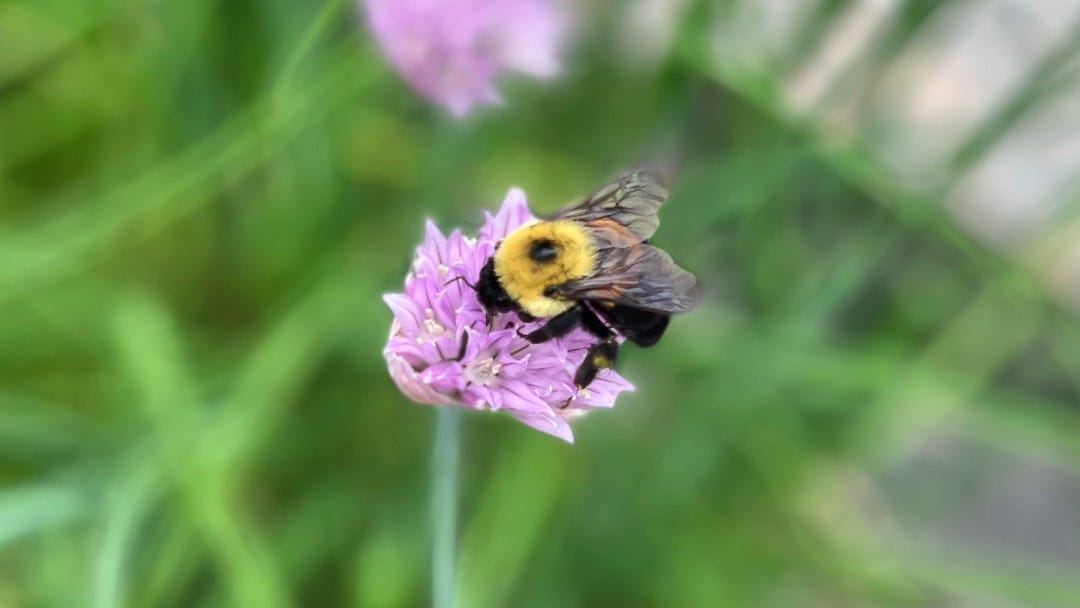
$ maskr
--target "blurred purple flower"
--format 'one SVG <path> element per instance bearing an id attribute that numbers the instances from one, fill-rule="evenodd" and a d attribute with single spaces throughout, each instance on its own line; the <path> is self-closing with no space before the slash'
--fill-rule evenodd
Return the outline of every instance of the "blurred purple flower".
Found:
<path id="1" fill-rule="evenodd" d="M 457 116 L 464 116 L 474 105 L 502 103 L 493 83 L 502 71 L 517 71 L 540 78 L 552 78 L 559 70 L 557 51 L 567 30 L 568 20 L 553 0 L 364 0 L 370 26 L 381 49 L 408 83 L 427 97 L 446 106 Z"/>
<path id="2" fill-rule="evenodd" d="M 613 370 L 603 370 L 587 389 L 578 392 L 573 383 L 574 372 L 595 339 L 583 329 L 576 329 L 564 337 L 533 345 L 518 336 L 519 329 L 525 333 L 540 326 L 544 320 L 524 324 L 515 313 L 496 315 L 491 331 L 487 327 L 484 310 L 470 284 L 476 282 L 481 269 L 499 241 L 515 228 L 533 219 L 522 190 L 511 189 L 496 215 L 487 214 L 478 239 L 464 237 L 458 229 L 446 236 L 429 219 L 424 242 L 417 250 L 413 265 L 405 280 L 405 293 L 385 294 L 384 299 L 394 313 L 388 344 L 384 351 L 391 377 L 406 396 L 420 403 L 506 411 L 527 425 L 570 442 L 574 441 L 567 419 L 595 407 L 612 407 L 619 392 L 634 388 Z"/>

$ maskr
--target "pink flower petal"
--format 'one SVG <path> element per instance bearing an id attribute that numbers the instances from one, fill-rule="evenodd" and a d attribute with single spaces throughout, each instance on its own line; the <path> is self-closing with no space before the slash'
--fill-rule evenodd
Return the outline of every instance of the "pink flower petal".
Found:
<path id="1" fill-rule="evenodd" d="M 405 359 L 393 353 L 388 353 L 386 357 L 391 377 L 404 395 L 419 403 L 437 405 L 445 405 L 454 403 L 453 399 L 446 395 L 439 393 L 421 381 L 417 373 Z"/>
<path id="2" fill-rule="evenodd" d="M 521 422 L 535 429 L 554 436 L 572 444 L 574 440 L 573 434 L 570 426 L 563 417 L 556 414 L 549 414 L 547 415 L 535 412 L 517 411 L 509 411 L 510 414 Z"/>
<path id="3" fill-rule="evenodd" d="M 501 240 L 514 229 L 526 223 L 535 219 L 529 210 L 524 192 L 518 188 L 512 188 L 507 194 L 501 206 L 494 216 L 485 213 L 486 220 L 485 225 L 480 229 L 479 236 L 480 240 L 489 242 L 493 244 Z"/>
<path id="4" fill-rule="evenodd" d="M 391 309 L 395 318 L 401 326 L 400 332 L 407 335 L 414 335 L 419 331 L 422 320 L 421 312 L 417 310 L 416 303 L 403 294 L 392 293 L 383 295 L 383 300 Z"/>

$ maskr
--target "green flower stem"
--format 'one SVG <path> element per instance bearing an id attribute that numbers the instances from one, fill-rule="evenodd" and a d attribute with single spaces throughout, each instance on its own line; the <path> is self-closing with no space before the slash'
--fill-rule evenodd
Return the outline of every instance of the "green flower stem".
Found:
<path id="1" fill-rule="evenodd" d="M 437 407 L 438 412 L 432 463 L 432 486 L 431 509 L 433 534 L 432 557 L 432 608 L 452 608 L 454 601 L 457 505 L 457 476 L 458 472 L 460 421 L 461 412 L 454 406 Z"/>

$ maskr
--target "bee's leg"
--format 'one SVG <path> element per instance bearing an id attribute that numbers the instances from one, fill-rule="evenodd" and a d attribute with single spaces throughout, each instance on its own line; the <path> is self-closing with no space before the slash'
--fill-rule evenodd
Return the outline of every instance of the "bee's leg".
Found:
<path id="1" fill-rule="evenodd" d="M 586 388 L 595 378 L 601 369 L 613 367 L 617 357 L 618 345 L 615 334 L 588 306 L 581 305 L 582 311 L 581 323 L 584 328 L 601 340 L 589 348 L 584 360 L 579 366 L 575 374 L 574 384 L 579 391 Z M 564 409 L 574 400 L 573 395 L 559 406 Z"/>
<path id="2" fill-rule="evenodd" d="M 584 360 L 576 372 L 574 381 L 576 386 L 579 390 L 585 388 L 593 381 L 600 370 L 614 367 L 618 352 L 618 345 L 613 338 L 596 343 L 590 348 Z"/>
<path id="3" fill-rule="evenodd" d="M 583 310 L 582 305 L 576 305 L 568 310 L 553 317 L 537 330 L 520 335 L 531 343 L 540 343 L 558 337 L 564 336 L 581 323 Z"/>
<path id="4" fill-rule="evenodd" d="M 589 386 L 596 377 L 601 369 L 612 368 L 615 364 L 618 352 L 618 344 L 615 340 L 614 333 L 607 339 L 599 342 L 590 347 L 585 358 L 575 373 L 574 383 L 579 392 Z M 560 406 L 563 408 L 567 407 L 574 397 L 570 397 Z"/>
<path id="5" fill-rule="evenodd" d="M 582 308 L 582 325 L 585 329 L 604 342 L 613 338 L 614 334 L 610 328 L 590 309 L 584 305 L 580 305 Z"/>

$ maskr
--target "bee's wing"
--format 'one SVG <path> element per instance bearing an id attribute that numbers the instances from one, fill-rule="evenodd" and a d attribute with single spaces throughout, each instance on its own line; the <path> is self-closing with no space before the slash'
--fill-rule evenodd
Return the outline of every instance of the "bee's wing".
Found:
<path id="1" fill-rule="evenodd" d="M 588 223 L 598 220 L 611 220 L 629 229 L 637 238 L 639 242 L 650 238 L 659 226 L 657 211 L 668 195 L 668 190 L 654 173 L 642 168 L 625 174 L 608 183 L 592 194 L 566 207 L 555 214 L 552 219 L 566 219 Z"/>
<path id="2" fill-rule="evenodd" d="M 564 282 L 556 287 L 556 294 L 569 299 L 609 301 L 635 308 L 664 313 L 676 313 L 689 311 L 696 304 L 698 292 L 696 279 L 692 274 L 678 266 L 666 252 L 649 244 L 642 243 L 632 246 L 617 246 L 598 249 L 596 270 L 589 276 Z"/>

